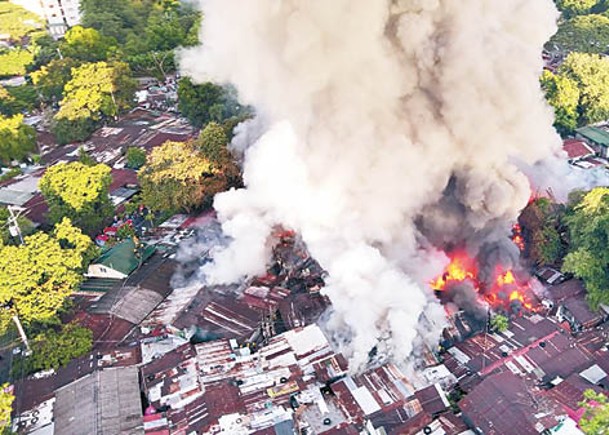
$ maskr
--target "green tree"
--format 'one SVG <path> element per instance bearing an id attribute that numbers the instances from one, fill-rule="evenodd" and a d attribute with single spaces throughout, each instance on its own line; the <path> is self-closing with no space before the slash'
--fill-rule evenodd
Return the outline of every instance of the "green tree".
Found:
<path id="1" fill-rule="evenodd" d="M 555 116 L 555 121 L 554 126 L 562 135 L 572 131 L 576 128 L 579 115 L 578 110 L 580 91 L 576 82 L 572 79 L 566 76 L 556 75 L 549 71 L 544 71 L 541 78 L 542 89 L 544 90 L 547 102 L 554 108 Z"/>
<path id="2" fill-rule="evenodd" d="M 14 97 L 10 94 L 6 88 L 0 85 L 0 114 L 6 116 L 12 116 L 18 112 L 15 107 L 16 102 Z"/>
<path id="3" fill-rule="evenodd" d="M 509 319 L 505 316 L 498 314 L 494 316 L 493 316 L 490 323 L 491 323 L 490 326 L 493 331 L 502 332 L 506 331 L 509 327 Z"/>
<path id="4" fill-rule="evenodd" d="M 107 60 L 111 52 L 116 50 L 116 41 L 111 38 L 104 36 L 94 28 L 87 28 L 80 26 L 74 26 L 66 32 L 63 42 L 59 48 L 64 56 L 86 62 L 97 62 Z"/>
<path id="5" fill-rule="evenodd" d="M 537 264 L 551 265 L 556 263 L 564 256 L 564 247 L 559 233 L 554 225 L 550 222 L 548 222 L 545 227 L 533 234 L 533 251 L 531 256 L 533 257 Z"/>
<path id="6" fill-rule="evenodd" d="M 173 49 L 183 44 L 185 40 L 188 29 L 183 28 L 177 13 L 173 12 L 153 11 L 148 18 L 145 30 L 145 34 L 149 51 L 165 51 Z"/>
<path id="7" fill-rule="evenodd" d="M 19 48 L 7 49 L 9 50 L 0 51 L 0 77 L 20 76 L 26 74 L 26 68 L 33 62 L 34 58 L 33 53 L 26 49 Z"/>
<path id="8" fill-rule="evenodd" d="M 153 1 L 149 0 L 81 0 L 80 5 L 82 16 L 82 22 L 85 27 L 91 27 L 97 29 L 102 35 L 115 38 L 119 43 L 124 44 L 130 35 L 142 35 L 144 30 L 146 20 L 153 8 Z"/>
<path id="9" fill-rule="evenodd" d="M 12 388 L 6 383 L 0 386 L 0 433 L 4 433 L 10 429 L 11 423 L 12 404 L 15 398 Z"/>
<path id="10" fill-rule="evenodd" d="M 142 198 L 144 203 L 153 210 L 174 212 L 179 211 L 185 211 L 189 212 L 202 206 L 206 196 L 219 192 L 212 182 L 215 172 L 210 162 L 200 155 L 193 144 L 168 141 L 161 146 L 156 148 L 148 155 L 146 165 L 140 169 L 138 176 L 142 189 Z"/>
<path id="11" fill-rule="evenodd" d="M 91 239 L 72 226 L 69 219 L 65 219 L 56 225 L 52 234 L 38 232 L 25 238 L 25 244 L 16 246 L 5 246 L 0 249 L 0 306 L 11 306 L 10 310 L 0 310 L 0 330 L 4 330 L 10 322 L 10 316 L 17 313 L 21 321 L 26 325 L 36 322 L 47 322 L 53 319 L 58 311 L 62 308 L 67 297 L 75 290 L 82 279 L 82 274 L 91 258 L 96 255 L 96 248 Z"/>
<path id="12" fill-rule="evenodd" d="M 84 147 L 79 147 L 78 152 L 78 161 L 83 164 L 87 166 L 95 166 L 97 163 L 95 159 L 88 153 Z"/>
<path id="13" fill-rule="evenodd" d="M 151 75 L 159 79 L 163 80 L 167 75 L 176 71 L 175 55 L 173 50 L 166 51 L 153 51 L 143 52 L 128 56 L 126 59 L 135 75 Z"/>
<path id="14" fill-rule="evenodd" d="M 36 132 L 32 127 L 25 124 L 23 115 L 19 114 L 9 118 L 0 115 L 0 162 L 7 165 L 13 160 L 22 160 L 27 156 L 29 152 L 34 151 L 36 147 Z"/>
<path id="15" fill-rule="evenodd" d="M 92 348 L 93 335 L 91 330 L 73 323 L 62 325 L 59 331 L 50 328 L 35 336 L 31 343 L 32 351 L 32 355 L 26 360 L 27 372 L 34 372 L 42 370 L 57 369 L 66 365 L 73 359 L 84 355 L 90 352 Z"/>
<path id="16" fill-rule="evenodd" d="M 560 24 L 558 31 L 550 40 L 548 44 L 558 46 L 562 50 L 568 52 L 575 52 L 601 54 L 609 51 L 609 18 L 603 15 L 592 14 L 592 15 L 577 16 Z"/>
<path id="17" fill-rule="evenodd" d="M 138 169 L 142 167 L 146 162 L 146 150 L 136 147 L 129 147 L 127 150 L 126 157 L 127 163 L 127 167 L 134 169 Z"/>
<path id="18" fill-rule="evenodd" d="M 607 266 L 609 259 L 609 188 L 600 187 L 592 190 L 586 194 L 567 216 L 566 220 L 569 228 L 570 242 L 569 252 L 564 260 L 563 271 L 571 273 L 584 281 L 588 294 L 588 301 L 594 309 L 601 303 L 609 303 L 609 270 Z"/>
<path id="19" fill-rule="evenodd" d="M 211 121 L 221 122 L 226 119 L 240 114 L 245 111 L 238 103 L 232 92 L 210 82 L 199 85 L 194 85 L 189 78 L 182 78 L 178 84 L 178 104 L 180 112 L 195 126 L 200 127 Z"/>
<path id="20" fill-rule="evenodd" d="M 14 101 L 13 105 L 15 113 L 19 113 L 33 110 L 39 105 L 39 101 L 37 92 L 34 86 L 28 83 L 18 86 L 8 87 L 7 90 L 9 94 L 13 97 Z"/>
<path id="21" fill-rule="evenodd" d="M 72 70 L 72 78 L 64 87 L 64 98 L 61 103 L 61 107 L 56 116 L 57 119 L 66 119 L 72 121 L 85 118 L 99 120 L 102 116 L 115 117 L 122 111 L 132 107 L 136 85 L 135 81 L 131 77 L 131 73 L 128 65 L 121 62 L 111 64 L 103 62 L 85 64 Z"/>
<path id="22" fill-rule="evenodd" d="M 17 87 L 8 87 L 6 88 L 0 85 L 0 114 L 9 117 L 13 116 L 22 112 L 32 110 L 37 104 L 37 97 L 35 89 L 30 85 L 25 84 Z"/>
<path id="23" fill-rule="evenodd" d="M 72 78 L 72 69 L 77 67 L 79 62 L 70 58 L 56 59 L 52 61 L 47 65 L 43 66 L 37 71 L 31 73 L 32 81 L 41 94 L 43 99 L 48 102 L 53 101 L 60 101 L 63 95 L 64 89 L 66 85 Z"/>
<path id="24" fill-rule="evenodd" d="M 103 164 L 98 164 L 94 166 L 88 166 L 79 162 L 61 163 L 48 168 L 39 183 L 39 187 L 49 206 L 49 218 L 51 222 L 58 222 L 65 217 L 71 218 L 75 225 L 87 233 L 92 235 L 102 228 L 106 220 L 112 215 L 113 209 L 109 199 L 109 187 L 111 183 L 111 171 L 109 167 Z"/>
<path id="25" fill-rule="evenodd" d="M 96 127 L 96 123 L 92 120 L 87 118 L 81 118 L 73 121 L 65 119 L 53 119 L 51 126 L 51 131 L 55 137 L 56 140 L 59 145 L 63 145 L 75 142 L 81 142 L 87 139 L 92 134 Z"/>
<path id="26" fill-rule="evenodd" d="M 555 109 L 557 126 L 564 132 L 572 129 L 574 116 L 573 106 L 576 96 L 578 97 L 577 110 L 577 126 L 585 125 L 607 119 L 609 115 L 609 59 L 593 54 L 571 53 L 558 70 L 556 75 L 545 73 L 541 80 L 549 102 Z"/>
<path id="27" fill-rule="evenodd" d="M 567 16 L 579 14 L 583 14 L 589 12 L 600 0 L 555 0 L 557 7 L 561 11 Z"/>
<path id="28" fill-rule="evenodd" d="M 216 122 L 210 122 L 201 132 L 197 140 L 197 144 L 203 155 L 206 158 L 213 163 L 221 162 L 225 157 L 228 140 L 224 128 Z"/>
<path id="29" fill-rule="evenodd" d="M 49 34 L 45 32 L 34 39 L 32 44 L 33 48 L 34 58 L 33 63 L 28 66 L 28 71 L 30 72 L 38 70 L 43 66 L 48 64 L 54 60 L 59 58 L 59 42 L 52 38 Z"/>
<path id="30" fill-rule="evenodd" d="M 582 431 L 587 435 L 607 435 L 609 432 L 609 405 L 607 397 L 601 393 L 597 393 L 593 390 L 589 389 L 584 392 L 584 400 L 579 405 L 585 409 L 585 412 L 578 424 Z"/>
<path id="31" fill-rule="evenodd" d="M 9 35 L 11 43 L 19 43 L 27 36 L 43 28 L 44 24 L 40 16 L 28 11 L 22 7 L 10 2 L 0 2 L 0 34 L 4 34 Z"/>

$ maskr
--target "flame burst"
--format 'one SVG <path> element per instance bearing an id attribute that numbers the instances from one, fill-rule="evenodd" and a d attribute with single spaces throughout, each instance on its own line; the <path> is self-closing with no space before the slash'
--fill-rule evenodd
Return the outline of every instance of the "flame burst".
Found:
<path id="1" fill-rule="evenodd" d="M 442 291 L 447 289 L 450 285 L 465 282 L 471 283 L 479 294 L 481 298 L 495 308 L 502 307 L 507 309 L 515 301 L 519 301 L 522 306 L 529 310 L 533 310 L 533 306 L 526 296 L 526 287 L 519 284 L 512 270 L 506 270 L 499 265 L 496 271 L 494 280 L 489 283 L 480 283 L 478 276 L 478 271 L 476 265 L 475 260 L 470 258 L 463 252 L 449 254 L 451 260 L 442 275 L 429 283 L 435 291 Z"/>
<path id="2" fill-rule="evenodd" d="M 525 243 L 524 238 L 522 235 L 522 229 L 521 227 L 518 223 L 513 226 L 512 233 L 512 240 L 514 244 L 518 247 L 521 252 L 524 251 L 525 247 Z"/>
<path id="3" fill-rule="evenodd" d="M 438 291 L 445 290 L 448 285 L 452 283 L 458 283 L 470 280 L 477 287 L 477 279 L 476 281 L 477 271 L 474 261 L 468 257 L 465 253 L 452 253 L 450 256 L 451 261 L 446 268 L 445 272 L 439 277 L 431 282 L 430 284 L 433 289 Z"/>

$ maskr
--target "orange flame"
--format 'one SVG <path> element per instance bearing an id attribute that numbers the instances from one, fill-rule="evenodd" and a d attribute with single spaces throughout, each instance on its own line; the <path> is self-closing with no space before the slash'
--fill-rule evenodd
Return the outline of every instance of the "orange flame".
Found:
<path id="1" fill-rule="evenodd" d="M 520 251 L 524 251 L 525 247 L 525 243 L 524 238 L 522 235 L 522 230 L 521 226 L 517 223 L 513 226 L 512 233 L 512 240 L 514 244 L 518 247 Z"/>
<path id="2" fill-rule="evenodd" d="M 498 275 L 496 281 L 497 286 L 502 287 L 506 285 L 513 284 L 515 284 L 516 281 L 512 271 L 508 270 L 507 272 Z"/>
<path id="3" fill-rule="evenodd" d="M 444 273 L 439 277 L 430 283 L 431 287 L 435 290 L 444 290 L 449 283 L 456 283 L 470 280 L 475 282 L 477 273 L 473 260 L 472 260 L 463 253 L 455 253 L 451 255 L 451 260 Z"/>
<path id="4" fill-rule="evenodd" d="M 480 298 L 484 298 L 491 306 L 505 306 L 508 302 L 519 301 L 523 306 L 529 310 L 533 310 L 533 306 L 528 299 L 526 285 L 523 287 L 516 279 L 514 272 L 510 269 L 505 270 L 500 265 L 495 272 L 495 278 L 489 283 L 482 283 L 478 281 L 478 272 L 475 261 L 462 252 L 458 252 L 449 254 L 450 262 L 447 266 L 443 274 L 430 282 L 430 286 L 435 290 L 440 291 L 445 290 L 449 285 L 466 281 L 470 282 L 480 294 Z M 483 293 L 480 289 L 484 289 Z"/>

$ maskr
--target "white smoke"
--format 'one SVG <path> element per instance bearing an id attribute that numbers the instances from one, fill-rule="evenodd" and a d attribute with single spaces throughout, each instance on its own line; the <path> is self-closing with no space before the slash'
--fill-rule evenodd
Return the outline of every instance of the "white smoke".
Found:
<path id="1" fill-rule="evenodd" d="M 355 367 L 365 363 L 370 350 L 382 339 L 395 358 L 410 356 L 418 339 L 437 337 L 442 326 L 441 313 L 426 282 L 441 270 L 444 258 L 432 245 L 428 230 L 443 222 L 456 241 L 478 232 L 488 234 L 497 229 L 505 234 L 531 195 L 528 179 L 518 167 L 529 167 L 558 153 L 562 143 L 552 127 L 552 115 L 543 98 L 538 80 L 542 67 L 541 48 L 555 30 L 556 11 L 551 0 L 305 0 L 199 0 L 205 15 L 201 37 L 204 45 L 182 53 L 181 70 L 200 81 L 209 80 L 236 85 L 243 103 L 253 105 L 264 121 L 264 134 L 260 137 L 260 122 L 250 134 L 260 138 L 245 151 L 244 180 L 247 188 L 218 195 L 214 204 L 225 231 L 235 242 L 218 256 L 207 274 L 221 283 L 263 272 L 267 258 L 266 238 L 273 225 L 282 224 L 300 232 L 312 254 L 329 273 L 326 291 L 333 303 L 334 315 L 329 323 L 334 331 L 347 331 L 351 339 L 348 350 Z M 445 216 L 441 200 L 450 194 L 453 214 Z M 424 328 L 419 324 L 423 312 L 427 313 Z"/>

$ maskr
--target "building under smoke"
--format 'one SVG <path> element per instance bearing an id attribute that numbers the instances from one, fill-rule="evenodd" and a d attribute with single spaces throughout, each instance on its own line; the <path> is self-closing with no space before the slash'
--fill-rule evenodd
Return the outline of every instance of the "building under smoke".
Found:
<path id="1" fill-rule="evenodd" d="M 208 281 L 222 283 L 264 272 L 269 255 L 267 236 L 278 223 L 299 232 L 314 257 L 329 274 L 324 291 L 333 303 L 334 314 L 326 326 L 357 368 L 366 362 L 370 350 L 383 341 L 386 352 L 398 358 L 409 357 L 422 340 L 437 341 L 444 322 L 444 312 L 427 283 L 449 262 L 443 253 L 459 246 L 473 256 L 480 254 L 481 274 L 486 263 L 511 260 L 518 253 L 509 240 L 512 224 L 530 197 L 530 181 L 539 182 L 558 167 L 556 156 L 562 144 L 552 127 L 552 113 L 544 101 L 538 80 L 543 65 L 541 47 L 554 32 L 556 15 L 552 0 L 496 2 L 481 0 L 312 0 L 305 2 L 293 0 L 201 0 L 205 15 L 201 37 L 204 45 L 181 53 L 181 70 L 196 79 L 235 84 L 243 103 L 255 106 L 259 117 L 240 127 L 234 145 L 244 152 L 244 188 L 217 195 L 214 205 L 232 243 L 203 268 Z"/>

